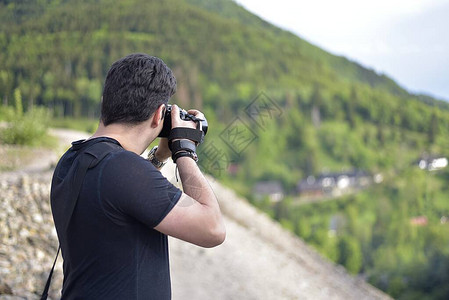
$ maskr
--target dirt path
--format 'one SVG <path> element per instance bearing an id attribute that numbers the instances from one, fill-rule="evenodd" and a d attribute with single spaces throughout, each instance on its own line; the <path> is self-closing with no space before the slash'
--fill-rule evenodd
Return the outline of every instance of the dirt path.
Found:
<path id="1" fill-rule="evenodd" d="M 53 128 L 49 130 L 49 134 L 50 134 L 58 138 L 60 146 L 64 148 L 63 150 L 64 150 L 70 147 L 71 143 L 71 142 L 82 139 L 85 139 L 91 136 L 87 132 L 83 132 L 74 130 L 67 129 Z"/>
<path id="2" fill-rule="evenodd" d="M 68 129 L 52 129 L 49 130 L 49 134 L 56 137 L 58 140 L 58 146 L 54 149 L 33 149 L 31 152 L 32 158 L 25 160 L 29 162 L 12 171 L 5 172 L 1 172 L 1 177 L 12 178 L 25 174 L 37 174 L 46 172 L 52 169 L 56 164 L 62 154 L 71 146 L 71 142 L 76 140 L 85 139 L 91 136 L 87 133 Z"/>

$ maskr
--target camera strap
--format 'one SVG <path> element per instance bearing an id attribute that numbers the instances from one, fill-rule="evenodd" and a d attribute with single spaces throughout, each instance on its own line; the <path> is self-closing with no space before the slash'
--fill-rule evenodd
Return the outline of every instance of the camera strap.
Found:
<path id="1" fill-rule="evenodd" d="M 119 145 L 111 142 L 104 138 L 100 138 L 95 143 L 79 153 L 69 172 L 75 172 L 72 182 L 67 185 L 71 190 L 70 197 L 67 206 L 68 217 L 65 219 L 65 223 L 63 225 L 63 230 L 66 231 L 75 208 L 83 181 L 88 169 L 94 167 L 116 149 L 122 149 Z M 52 277 L 56 262 L 60 252 L 61 246 L 59 245 L 55 259 L 47 280 L 45 287 L 40 299 L 45 300 L 47 299 Z"/>
<path id="2" fill-rule="evenodd" d="M 176 127 L 178 128 L 173 128 L 170 132 L 168 139 L 171 141 L 174 139 L 188 139 L 194 141 L 197 145 L 203 142 L 204 138 L 204 132 L 198 127 L 197 129 L 182 127 Z"/>

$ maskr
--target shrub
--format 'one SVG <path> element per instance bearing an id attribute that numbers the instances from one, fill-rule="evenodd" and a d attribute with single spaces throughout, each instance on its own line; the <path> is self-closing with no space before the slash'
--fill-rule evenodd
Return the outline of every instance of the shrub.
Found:
<path id="1" fill-rule="evenodd" d="M 0 137 L 3 143 L 10 144 L 34 146 L 38 146 L 46 143 L 48 125 L 51 115 L 50 110 L 40 107 L 33 107 L 25 113 L 23 112 L 22 101 L 19 90 L 15 90 L 15 109 L 4 110 L 6 113 L 5 119 L 7 123 L 5 128 L 1 131 Z"/>

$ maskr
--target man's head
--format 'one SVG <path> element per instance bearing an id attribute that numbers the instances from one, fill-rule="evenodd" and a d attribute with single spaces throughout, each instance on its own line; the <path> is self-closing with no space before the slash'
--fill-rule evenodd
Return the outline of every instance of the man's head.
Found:
<path id="1" fill-rule="evenodd" d="M 161 104 L 167 104 L 169 99 L 176 92 L 176 80 L 172 72 L 161 59 L 141 53 L 135 53 L 127 56 L 116 61 L 110 68 L 106 77 L 103 93 L 101 108 L 101 120 L 105 126 L 114 123 L 136 124 L 148 120 Z"/>

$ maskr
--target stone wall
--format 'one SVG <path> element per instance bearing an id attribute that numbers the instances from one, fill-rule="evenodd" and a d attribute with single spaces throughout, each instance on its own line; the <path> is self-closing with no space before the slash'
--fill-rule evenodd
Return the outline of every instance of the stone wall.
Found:
<path id="1" fill-rule="evenodd" d="M 58 243 L 52 219 L 49 201 L 50 179 L 50 173 L 35 175 L 17 174 L 11 173 L 0 175 L 0 295 L 0 299 L 38 299 L 43 289 L 57 250 Z M 51 298 L 57 299 L 62 282 L 61 261 L 60 259 L 54 277 L 54 284 L 52 285 Z"/>

